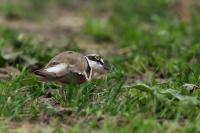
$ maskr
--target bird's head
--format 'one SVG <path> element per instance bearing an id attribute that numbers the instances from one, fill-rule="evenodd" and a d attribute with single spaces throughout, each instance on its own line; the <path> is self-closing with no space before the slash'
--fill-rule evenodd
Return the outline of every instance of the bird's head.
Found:
<path id="1" fill-rule="evenodd" d="M 87 60 L 90 67 L 91 67 L 93 71 L 98 73 L 103 74 L 110 71 L 111 69 L 111 67 L 109 63 L 107 62 L 109 61 L 103 60 L 101 56 L 96 54 L 91 54 L 86 56 L 85 56 Z"/>

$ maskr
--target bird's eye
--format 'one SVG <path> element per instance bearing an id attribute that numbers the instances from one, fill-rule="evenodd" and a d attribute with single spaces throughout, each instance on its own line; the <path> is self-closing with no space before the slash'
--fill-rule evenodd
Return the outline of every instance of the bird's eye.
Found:
<path id="1" fill-rule="evenodd" d="M 96 61 L 97 60 L 100 60 L 102 58 L 99 56 L 95 56 Z"/>

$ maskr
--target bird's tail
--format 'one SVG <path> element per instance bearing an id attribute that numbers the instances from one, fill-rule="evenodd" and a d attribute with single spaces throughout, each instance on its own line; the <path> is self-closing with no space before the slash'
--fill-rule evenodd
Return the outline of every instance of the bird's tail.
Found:
<path id="1" fill-rule="evenodd" d="M 47 72 L 46 74 L 43 70 L 39 69 L 41 70 L 37 70 L 33 72 L 35 74 L 42 77 L 46 77 L 47 76 Z"/>
<path id="2" fill-rule="evenodd" d="M 55 75 L 55 74 L 47 72 L 42 69 L 38 69 L 40 70 L 37 70 L 33 72 L 34 74 L 39 76 L 44 80 L 54 80 L 56 76 Z"/>

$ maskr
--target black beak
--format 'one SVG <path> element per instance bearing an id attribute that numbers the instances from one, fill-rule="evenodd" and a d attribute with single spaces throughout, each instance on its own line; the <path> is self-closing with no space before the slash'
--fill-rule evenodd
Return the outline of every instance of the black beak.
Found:
<path id="1" fill-rule="evenodd" d="M 111 71 L 111 65 L 108 61 L 104 61 L 104 65 L 103 66 L 106 71 Z"/>

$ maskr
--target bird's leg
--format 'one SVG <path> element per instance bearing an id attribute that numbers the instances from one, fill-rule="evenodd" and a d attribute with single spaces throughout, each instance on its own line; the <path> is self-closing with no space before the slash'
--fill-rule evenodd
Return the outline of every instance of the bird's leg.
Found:
<path id="1" fill-rule="evenodd" d="M 65 89 L 65 85 L 62 84 L 61 88 L 59 90 L 60 96 L 61 94 L 61 100 L 62 98 L 65 102 L 66 101 L 66 97 L 64 89 Z"/>

